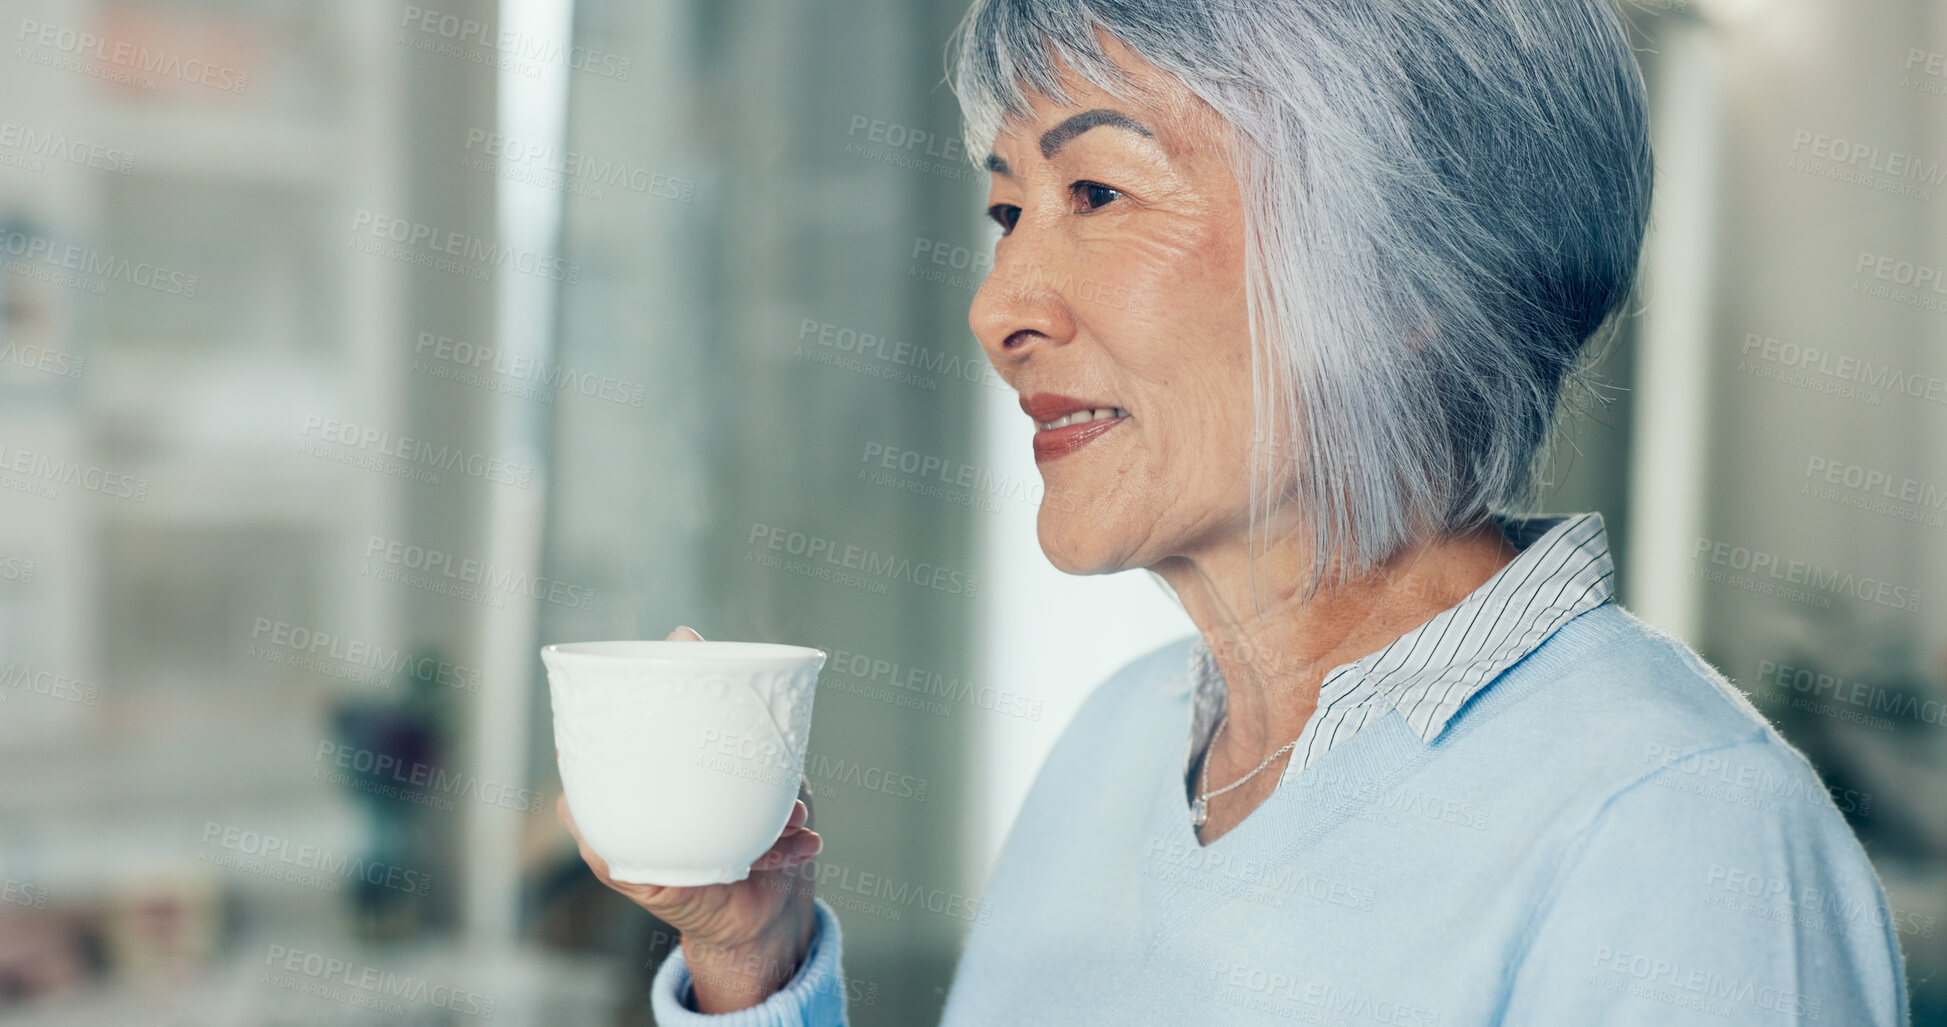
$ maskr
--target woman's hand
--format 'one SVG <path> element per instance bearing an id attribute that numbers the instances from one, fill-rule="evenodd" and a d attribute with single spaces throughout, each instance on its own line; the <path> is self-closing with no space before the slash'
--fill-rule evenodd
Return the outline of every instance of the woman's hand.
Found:
<path id="1" fill-rule="evenodd" d="M 585 862 L 600 880 L 681 932 L 685 959 L 692 976 L 697 1012 L 714 1014 L 740 1010 L 760 1003 L 794 977 L 809 948 L 817 921 L 812 899 L 815 873 L 792 869 L 812 860 L 822 847 L 822 839 L 812 828 L 813 809 L 808 779 L 804 779 L 790 818 L 773 846 L 755 861 L 747 879 L 734 883 L 684 887 L 617 882 L 610 877 L 607 864 L 580 836 L 564 792 L 557 801 L 557 816 L 573 835 Z M 700 635 L 687 627 L 679 627 L 667 637 L 669 641 L 701 640 Z"/>

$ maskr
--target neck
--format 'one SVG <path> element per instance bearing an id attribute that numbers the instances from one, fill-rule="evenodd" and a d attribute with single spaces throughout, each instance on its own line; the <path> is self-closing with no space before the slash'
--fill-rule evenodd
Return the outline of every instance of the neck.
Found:
<path id="1" fill-rule="evenodd" d="M 1490 524 L 1467 534 L 1431 539 L 1408 548 L 1371 573 L 1338 585 L 1326 584 L 1307 600 L 1297 586 L 1311 566 L 1309 553 L 1288 530 L 1259 560 L 1263 580 L 1269 582 L 1265 610 L 1259 614 L 1253 593 L 1250 554 L 1242 537 L 1203 552 L 1168 558 L 1151 567 L 1172 587 L 1209 647 L 1225 683 L 1228 723 L 1222 741 L 1226 757 L 1217 766 L 1240 766 L 1245 772 L 1300 734 L 1313 713 L 1324 675 L 1335 667 L 1369 655 L 1459 602 L 1513 560 L 1518 551 Z M 1211 784 L 1223 784 L 1213 767 Z"/>

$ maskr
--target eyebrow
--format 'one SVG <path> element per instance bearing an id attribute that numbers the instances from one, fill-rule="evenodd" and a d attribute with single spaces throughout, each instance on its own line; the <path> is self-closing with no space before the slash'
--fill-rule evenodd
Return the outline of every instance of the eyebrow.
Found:
<path id="1" fill-rule="evenodd" d="M 1045 132 L 1039 140 L 1039 147 L 1044 157 L 1051 159 L 1067 141 L 1096 127 L 1107 126 L 1122 128 L 1146 137 L 1153 137 L 1153 133 L 1143 125 L 1121 112 L 1111 109 L 1092 109 L 1069 117 Z M 1011 175 L 1011 171 L 1005 160 L 990 152 L 985 161 L 986 170 L 1003 175 Z"/>

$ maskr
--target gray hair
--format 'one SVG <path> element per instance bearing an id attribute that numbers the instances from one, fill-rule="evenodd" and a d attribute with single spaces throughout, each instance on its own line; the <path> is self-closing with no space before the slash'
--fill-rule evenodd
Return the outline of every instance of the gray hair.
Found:
<path id="1" fill-rule="evenodd" d="M 1369 572 L 1417 539 L 1469 530 L 1535 502 L 1537 464 L 1567 387 L 1589 390 L 1582 350 L 1622 306 L 1631 289 L 1649 211 L 1653 175 L 1644 85 L 1614 0 L 976 0 L 955 35 L 949 78 L 962 106 L 969 156 L 982 159 L 1005 123 L 1029 116 L 1033 94 L 1067 105 L 1056 59 L 1110 95 L 1141 105 L 1095 35 L 1103 31 L 1206 101 L 1228 124 L 1243 204 L 1256 441 L 1280 427 L 1296 449 L 1295 495 L 1314 544 L 1313 594 L 1336 556 L 1337 581 Z M 1271 447 L 1252 443 L 1251 538 L 1273 510 Z"/>

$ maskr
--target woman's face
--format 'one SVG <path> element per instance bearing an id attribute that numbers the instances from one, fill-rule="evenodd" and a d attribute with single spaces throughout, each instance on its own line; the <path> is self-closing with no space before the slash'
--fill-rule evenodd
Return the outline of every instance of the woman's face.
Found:
<path id="1" fill-rule="evenodd" d="M 1066 573 L 1095 574 L 1148 566 L 1244 536 L 1248 502 L 1248 457 L 1252 424 L 1249 339 L 1244 288 L 1244 239 L 1239 194 L 1219 116 L 1180 84 L 1107 39 L 1108 51 L 1146 93 L 1141 106 L 1127 105 L 1070 75 L 1062 83 L 1076 105 L 1059 107 L 1037 97 L 1030 120 L 1002 127 L 990 161 L 989 213 L 1002 227 L 992 271 L 971 305 L 970 325 L 994 365 L 1041 423 L 1078 406 L 1113 410 L 1109 419 L 1053 430 L 1031 426 L 1045 493 L 1038 519 L 1039 540 L 1050 561 Z"/>

